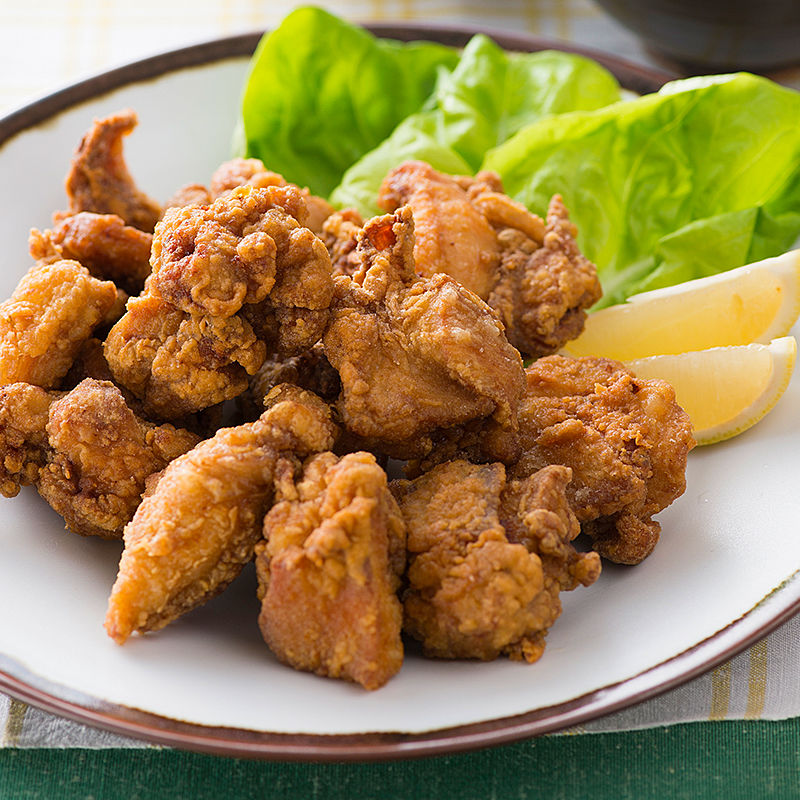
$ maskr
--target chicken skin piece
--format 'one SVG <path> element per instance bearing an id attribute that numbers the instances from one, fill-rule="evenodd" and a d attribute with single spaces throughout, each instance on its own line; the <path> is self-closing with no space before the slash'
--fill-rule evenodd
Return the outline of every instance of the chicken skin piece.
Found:
<path id="1" fill-rule="evenodd" d="M 431 448 L 430 433 L 438 428 L 457 425 L 476 418 L 492 417 L 502 426 L 514 428 L 515 409 L 522 392 L 524 377 L 520 355 L 508 342 L 494 313 L 477 297 L 444 273 L 423 280 L 414 275 L 414 225 L 409 206 L 393 214 L 371 219 L 359 234 L 357 249 L 360 265 L 352 277 L 336 277 L 331 323 L 323 338 L 326 357 L 341 377 L 342 391 L 337 407 L 348 430 L 358 436 L 379 441 L 398 451 L 395 457 L 408 457 Z"/>
<path id="2" fill-rule="evenodd" d="M 684 492 L 687 455 L 694 445 L 689 417 L 676 403 L 674 389 L 665 381 L 639 379 L 621 364 L 612 360 L 590 357 L 575 359 L 551 356 L 537 360 L 527 370 L 527 390 L 521 405 L 519 439 L 524 454 L 509 473 L 520 478 L 548 464 L 562 464 L 572 468 L 573 478 L 567 489 L 572 508 L 601 555 L 617 563 L 636 564 L 650 554 L 658 540 L 661 526 L 650 517 L 665 508 Z"/>
<path id="3" fill-rule="evenodd" d="M 279 478 L 275 504 L 264 519 L 264 539 L 255 548 L 261 610 L 258 623 L 265 640 L 278 659 L 294 668 L 355 682 L 372 691 L 383 685 L 400 669 L 404 655 L 401 639 L 402 609 L 396 594 L 405 563 L 405 528 L 397 505 L 388 489 L 386 475 L 369 453 L 351 453 L 340 459 L 331 452 L 309 458 L 297 479 L 289 470 Z"/>
<path id="4" fill-rule="evenodd" d="M 95 119 L 92 129 L 84 135 L 73 157 L 66 184 L 69 207 L 63 217 L 85 211 L 101 214 L 113 214 L 123 219 L 126 224 L 146 232 L 152 232 L 161 214 L 161 206 L 137 188 L 129 172 L 123 156 L 123 137 L 131 133 L 138 122 L 137 115 L 128 108 L 103 119 Z"/>
<path id="5" fill-rule="evenodd" d="M 69 369 L 82 344 L 104 320 L 117 301 L 117 290 L 113 283 L 93 278 L 86 269 L 75 261 L 61 260 L 49 264 L 45 263 L 34 265 L 20 281 L 10 299 L 0 304 L 0 385 L 16 382 L 26 382 L 47 388 L 54 387 Z"/>
<path id="6" fill-rule="evenodd" d="M 524 206 L 504 194 L 497 174 L 483 171 L 473 178 L 444 175 L 423 162 L 412 161 L 402 164 L 387 175 L 381 188 L 378 204 L 390 211 L 407 202 L 412 207 L 417 233 L 415 256 L 417 272 L 425 276 L 445 271 L 486 301 L 500 316 L 510 342 L 526 357 L 537 357 L 553 353 L 583 330 L 586 309 L 597 301 L 602 293 L 595 266 L 581 254 L 574 239 L 577 234 L 559 195 L 551 200 L 546 224 Z"/>
<path id="7" fill-rule="evenodd" d="M 121 539 L 123 527 L 132 517 L 141 500 L 147 478 L 165 467 L 170 461 L 193 447 L 200 440 L 195 435 L 168 425 L 157 426 L 141 420 L 128 408 L 119 390 L 108 382 L 86 379 L 68 393 L 53 393 L 27 383 L 14 383 L 0 389 L 0 490 L 6 496 L 15 496 L 23 485 L 35 485 L 41 496 L 65 519 L 67 527 L 75 533 Z"/>
<path id="8" fill-rule="evenodd" d="M 109 636 L 122 645 L 134 632 L 155 631 L 223 590 L 252 558 L 255 545 L 262 535 L 263 516 L 272 498 L 275 471 L 279 463 L 329 449 L 336 433 L 327 406 L 314 396 L 295 387 L 278 387 L 268 409 L 253 423 L 223 429 L 168 465 L 123 532 L 125 545 L 104 623 Z"/>
<path id="9" fill-rule="evenodd" d="M 404 595 L 404 630 L 422 643 L 426 655 L 441 658 L 468 658 L 491 660 L 504 653 L 516 660 L 536 661 L 544 652 L 545 635 L 561 613 L 560 592 L 592 584 L 600 574 L 600 559 L 596 553 L 578 553 L 570 542 L 579 532 L 578 522 L 570 509 L 565 492 L 571 470 L 558 466 L 549 466 L 521 480 L 507 478 L 503 464 L 474 465 L 460 460 L 443 464 L 413 481 L 398 481 L 391 484 L 407 527 L 409 566 L 407 574 L 408 588 Z"/>
<path id="10" fill-rule="evenodd" d="M 438 172 L 425 162 L 409 161 L 392 170 L 385 178 L 380 190 L 378 205 L 391 213 L 403 205 L 410 205 L 413 213 L 415 229 L 414 262 L 418 274 L 428 277 L 438 273 L 446 273 L 486 301 L 494 286 L 500 260 L 500 247 L 494 230 L 483 215 L 468 200 L 466 193 L 453 178 Z"/>
<path id="11" fill-rule="evenodd" d="M 152 235 L 125 224 L 121 218 L 112 214 L 97 214 L 89 212 L 82 212 L 65 217 L 50 230 L 41 231 L 32 229 L 29 240 L 30 255 L 38 262 L 51 262 L 64 259 L 78 260 L 96 278 L 112 281 L 130 294 L 139 294 L 150 271 L 150 251 L 152 243 Z"/>
<path id="12" fill-rule="evenodd" d="M 116 380 L 143 401 L 148 412 L 173 419 L 232 398 L 246 390 L 248 377 L 257 371 L 269 352 L 284 356 L 302 352 L 317 342 L 327 321 L 333 288 L 329 257 L 323 243 L 301 224 L 307 213 L 300 193 L 292 187 L 255 188 L 244 185 L 207 206 L 191 206 L 168 209 L 154 234 L 151 258 L 152 271 L 142 295 L 129 301 L 127 313 L 110 332 L 106 342 L 106 357 Z"/>

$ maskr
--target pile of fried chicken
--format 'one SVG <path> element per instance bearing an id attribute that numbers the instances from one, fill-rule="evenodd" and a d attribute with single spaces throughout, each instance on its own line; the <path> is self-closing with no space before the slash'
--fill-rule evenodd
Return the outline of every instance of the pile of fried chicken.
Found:
<path id="1" fill-rule="evenodd" d="M 278 659 L 295 668 L 379 688 L 402 667 L 404 634 L 415 638 L 430 657 L 537 660 L 561 608 L 559 593 L 595 582 L 602 559 L 634 565 L 649 555 L 660 536 L 654 516 L 683 492 L 692 426 L 667 382 L 639 379 L 620 363 L 600 358 L 569 359 L 556 352 L 582 330 L 586 312 L 602 295 L 595 267 L 580 252 L 563 202 L 554 196 L 544 221 L 504 194 L 498 175 L 448 176 L 419 161 L 401 164 L 386 176 L 377 201 L 387 214 L 366 220 L 287 182 L 255 159 L 235 159 L 220 166 L 207 184 L 183 187 L 163 206 L 138 190 L 123 158 L 123 139 L 138 123 L 132 110 L 96 120 L 76 150 L 67 180 L 68 209 L 55 214 L 52 229 L 31 231 L 30 252 L 35 262 L 0 310 L 0 489 L 7 498 L 32 484 L 75 533 L 125 540 L 104 626 L 115 642 L 162 628 L 223 590 L 254 559 L 263 638 Z M 389 480 L 395 461 L 404 462 L 405 479 Z M 572 542 L 583 531 L 592 549 L 580 552 Z"/>

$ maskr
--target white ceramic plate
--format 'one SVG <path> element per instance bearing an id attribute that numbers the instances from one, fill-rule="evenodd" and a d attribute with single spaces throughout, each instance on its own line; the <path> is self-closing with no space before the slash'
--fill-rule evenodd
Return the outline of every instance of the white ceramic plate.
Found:
<path id="1" fill-rule="evenodd" d="M 68 534 L 58 516 L 31 489 L 0 503 L 0 688 L 43 707 L 100 726 L 170 744 L 229 753 L 308 758 L 390 757 L 488 744 L 563 727 L 638 701 L 700 673 L 765 633 L 800 607 L 799 452 L 800 384 L 796 379 L 774 412 L 757 427 L 730 442 L 691 453 L 686 494 L 660 517 L 664 536 L 652 556 L 634 569 L 607 565 L 595 586 L 563 595 L 564 613 L 549 635 L 545 655 L 537 664 L 429 661 L 410 653 L 400 673 L 377 693 L 281 667 L 263 644 L 256 625 L 255 578 L 248 569 L 224 595 L 161 631 L 117 647 L 104 633 L 102 622 L 122 545 Z M 7 187 L 0 227 L 4 264 L 0 279 L 0 296 L 7 297 L 29 264 L 27 237 L 30 226 L 47 227 L 53 211 L 65 206 L 62 184 L 71 153 L 92 119 L 129 106 L 139 112 L 140 126 L 126 142 L 126 158 L 141 188 L 164 199 L 182 184 L 207 181 L 214 168 L 228 156 L 246 58 L 221 58 L 216 50 L 210 64 L 186 69 L 181 56 L 150 69 L 163 74 L 100 94 L 96 84 L 61 97 L 59 114 L 40 104 L 4 122 L 23 129 L 0 145 L 0 185 Z M 536 43 L 515 39 L 516 47 L 536 49 Z M 248 51 L 241 37 L 230 53 Z"/>

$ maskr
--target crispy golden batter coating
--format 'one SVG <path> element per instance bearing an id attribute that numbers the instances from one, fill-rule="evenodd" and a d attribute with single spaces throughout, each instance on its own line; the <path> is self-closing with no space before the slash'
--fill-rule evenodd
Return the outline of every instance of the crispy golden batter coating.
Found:
<path id="1" fill-rule="evenodd" d="M 330 449 L 335 430 L 326 405 L 317 398 L 294 387 L 278 388 L 268 408 L 256 422 L 221 430 L 172 463 L 165 470 L 124 531 L 125 547 L 109 602 L 105 625 L 107 632 L 117 643 L 124 643 L 132 633 L 156 630 L 225 589 L 252 557 L 255 544 L 261 537 L 263 516 L 272 497 L 274 472 L 279 461 Z"/>
<path id="2" fill-rule="evenodd" d="M 524 455 L 510 471 L 513 476 L 524 476 L 549 463 L 570 466 L 574 475 L 567 491 L 572 506 L 585 531 L 594 538 L 594 546 L 601 555 L 619 563 L 636 564 L 649 555 L 659 538 L 660 524 L 651 518 L 684 492 L 687 454 L 694 445 L 689 417 L 676 403 L 674 389 L 664 381 L 639 379 L 618 362 L 600 358 L 567 359 L 558 355 L 537 360 L 527 370 L 527 391 L 520 407 L 520 441 Z"/>
<path id="3" fill-rule="evenodd" d="M 304 224 L 315 233 L 322 233 L 323 223 L 334 211 L 333 207 L 321 197 L 311 194 L 308 188 L 301 188 L 287 182 L 282 176 L 267 169 L 261 160 L 254 158 L 235 158 L 219 166 L 211 178 L 210 191 L 212 198 L 220 197 L 239 186 L 248 185 L 264 188 L 270 186 L 291 186 L 299 190 L 308 210 L 308 217 Z"/>
<path id="4" fill-rule="evenodd" d="M 51 229 L 43 231 L 32 229 L 29 240 L 30 255 L 38 262 L 51 262 L 64 259 L 79 261 L 94 277 L 112 281 L 130 293 L 139 293 L 150 271 L 150 251 L 152 243 L 152 235 L 125 224 L 121 218 L 112 214 L 97 214 L 90 212 L 81 212 L 64 218 Z"/>
<path id="5" fill-rule="evenodd" d="M 250 325 L 238 315 L 226 318 L 192 316 L 175 308 L 162 300 L 145 294 L 129 301 L 126 313 L 110 332 L 105 343 L 105 355 L 115 380 L 134 394 L 142 403 L 146 413 L 166 419 L 175 419 L 235 397 L 247 388 L 249 375 L 254 374 L 263 362 L 266 352 L 265 344 L 258 340 Z"/>
<path id="6" fill-rule="evenodd" d="M 188 184 L 178 189 L 164 204 L 164 210 L 174 207 L 181 207 L 191 205 L 206 205 L 211 203 L 214 199 L 208 189 L 204 186 L 200 184 Z"/>
<path id="7" fill-rule="evenodd" d="M 126 224 L 147 232 L 152 232 L 161 214 L 161 206 L 137 188 L 127 168 L 123 154 L 123 137 L 131 133 L 138 122 L 137 115 L 128 108 L 103 119 L 95 119 L 92 129 L 84 135 L 73 157 L 69 173 L 66 180 L 66 189 L 69 202 L 68 215 L 86 211 L 102 214 L 114 214 L 122 218 Z"/>
<path id="8" fill-rule="evenodd" d="M 47 264 L 37 264 L 22 278 L 11 297 L 0 305 L 0 384 L 24 381 L 47 388 L 55 386 L 68 370 L 82 344 L 112 309 L 117 299 L 117 291 L 113 283 L 94 279 L 85 268 L 75 261 L 62 260 Z"/>
<path id="9" fill-rule="evenodd" d="M 438 172 L 425 162 L 408 161 L 392 170 L 385 178 L 380 190 L 378 204 L 390 213 L 404 205 L 410 205 L 413 212 L 416 239 L 414 247 L 415 270 L 421 275 L 429 277 L 438 273 L 448 274 L 483 299 L 487 299 L 495 284 L 500 255 L 496 234 L 485 218 L 468 200 L 466 193 L 453 178 Z"/>
<path id="10" fill-rule="evenodd" d="M 22 485 L 34 484 L 41 495 L 65 519 L 67 527 L 75 533 L 121 539 L 123 527 L 132 517 L 141 499 L 147 477 L 163 469 L 169 462 L 195 445 L 199 437 L 169 425 L 157 426 L 140 420 L 127 406 L 119 390 L 110 383 L 87 378 L 69 393 L 53 393 L 21 382 L 0 388 L 0 452 L 2 459 L 0 490 L 7 496 L 14 496 Z"/>
<path id="11" fill-rule="evenodd" d="M 543 654 L 546 634 L 561 612 L 560 592 L 591 584 L 600 574 L 600 562 L 597 553 L 578 553 L 570 543 L 580 530 L 564 493 L 571 474 L 567 468 L 552 465 L 521 480 L 508 480 L 502 464 L 476 465 L 460 460 L 443 464 L 413 481 L 398 481 L 391 484 L 407 526 L 409 559 L 408 588 L 404 595 L 404 630 L 422 642 L 426 655 L 443 658 L 474 658 L 488 661 L 502 654 L 532 663 Z"/>
<path id="12" fill-rule="evenodd" d="M 142 295 L 129 302 L 127 313 L 111 331 L 106 343 L 106 356 L 115 379 L 142 399 L 148 412 L 172 419 L 237 396 L 247 388 L 247 377 L 256 373 L 269 351 L 288 356 L 311 347 L 318 340 L 326 323 L 333 289 L 329 257 L 323 243 L 296 220 L 306 218 L 305 204 L 295 188 L 241 186 L 210 204 L 169 209 L 156 229 L 151 256 L 152 271 Z"/>
<path id="13" fill-rule="evenodd" d="M 57 395 L 40 387 L 25 382 L 10 384 L 0 387 L 0 492 L 6 497 L 15 497 L 19 492 L 21 487 L 34 484 L 38 479 L 40 471 L 46 462 L 48 447 L 48 437 L 46 431 L 50 406 Z"/>
<path id="14" fill-rule="evenodd" d="M 575 242 L 576 232 L 558 195 L 552 199 L 546 224 L 524 206 L 504 194 L 497 174 L 483 171 L 473 178 L 443 175 L 424 162 L 409 161 L 392 170 L 383 181 L 378 204 L 390 211 L 406 203 L 412 207 L 417 234 L 414 252 L 417 272 L 427 276 L 442 272 L 451 275 L 494 308 L 504 323 L 509 341 L 527 358 L 554 353 L 562 344 L 582 332 L 586 310 L 600 298 L 601 290 L 594 265 L 582 256 Z"/>
<path id="15" fill-rule="evenodd" d="M 477 297 L 444 273 L 423 280 L 415 277 L 413 260 L 414 224 L 408 206 L 395 213 L 370 220 L 359 235 L 358 254 L 361 264 L 352 277 L 337 276 L 331 323 L 323 338 L 326 357 L 340 375 L 343 391 L 337 406 L 348 429 L 358 436 L 382 442 L 394 448 L 398 457 L 429 450 L 431 431 L 491 415 L 502 426 L 513 427 L 515 409 L 524 381 L 520 355 L 508 342 L 494 313 Z"/>
<path id="16" fill-rule="evenodd" d="M 204 313 L 225 318 L 237 313 L 244 304 L 257 303 L 265 299 L 275 285 L 279 261 L 290 246 L 292 233 L 302 230 L 296 220 L 305 214 L 301 198 L 295 193 L 271 188 L 260 191 L 243 190 L 204 206 L 193 205 L 168 209 L 156 230 L 151 253 L 152 273 L 147 284 L 148 293 L 157 296 L 188 313 Z"/>
<path id="17" fill-rule="evenodd" d="M 386 475 L 369 453 L 351 453 L 340 459 L 330 452 L 309 458 L 297 479 L 289 468 L 278 481 L 277 501 L 264 520 L 264 540 L 255 547 L 261 606 L 258 624 L 268 645 L 280 660 L 295 668 L 325 676 L 353 681 L 371 690 L 379 688 L 400 669 L 404 655 L 401 639 L 402 609 L 396 594 L 405 563 L 405 529 L 397 505 L 388 489 Z"/>
<path id="18" fill-rule="evenodd" d="M 571 221 L 559 195 L 552 197 L 548 210 L 547 221 L 541 242 L 536 242 L 519 229 L 510 227 L 500 231 L 498 239 L 503 250 L 497 281 L 487 301 L 501 316 L 512 344 L 527 356 L 537 357 L 554 353 L 566 342 L 578 336 L 583 330 L 587 309 L 600 299 L 602 292 L 595 266 L 582 255 L 576 243 L 577 230 Z M 504 194 L 499 196 L 511 202 Z"/>

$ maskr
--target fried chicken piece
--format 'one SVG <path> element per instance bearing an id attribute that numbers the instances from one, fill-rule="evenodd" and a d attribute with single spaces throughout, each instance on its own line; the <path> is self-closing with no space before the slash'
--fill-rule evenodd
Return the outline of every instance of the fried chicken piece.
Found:
<path id="1" fill-rule="evenodd" d="M 468 200 L 484 217 L 491 226 L 497 230 L 509 228 L 517 231 L 538 245 L 543 244 L 546 228 L 542 219 L 528 210 L 526 206 L 514 200 L 504 193 L 502 182 L 498 174 L 490 171 L 481 171 L 473 178 L 458 176 L 454 178 L 465 191 Z"/>
<path id="2" fill-rule="evenodd" d="M 351 275 L 359 268 L 359 261 L 356 249 L 358 234 L 364 224 L 364 220 L 355 208 L 345 208 L 328 216 L 323 225 L 321 237 L 325 243 L 330 255 L 333 275 Z"/>
<path id="3" fill-rule="evenodd" d="M 314 346 L 327 322 L 333 289 L 329 258 L 323 243 L 301 224 L 307 215 L 303 199 L 294 187 L 255 188 L 243 185 L 209 205 L 169 209 L 157 227 L 151 253 L 152 271 L 142 295 L 129 303 L 127 313 L 111 331 L 106 343 L 106 356 L 115 379 L 142 399 L 148 412 L 172 419 L 236 396 L 247 388 L 247 377 L 256 373 L 269 351 L 287 356 Z"/>
<path id="4" fill-rule="evenodd" d="M 382 184 L 378 204 L 390 211 L 407 202 L 412 208 L 417 229 L 415 256 L 417 272 L 426 276 L 445 271 L 477 294 L 501 315 L 510 342 L 526 357 L 537 357 L 552 353 L 583 330 L 586 309 L 598 300 L 602 293 L 595 266 L 581 255 L 574 238 L 577 234 L 558 195 L 551 200 L 546 224 L 522 204 L 505 195 L 498 175 L 483 171 L 473 178 L 443 175 L 424 162 L 410 161 L 392 170 Z"/>
<path id="5" fill-rule="evenodd" d="M 659 538 L 660 525 L 650 517 L 664 509 L 684 492 L 687 454 L 694 445 L 690 420 L 676 402 L 673 388 L 665 381 L 640 379 L 616 361 L 592 357 L 569 359 L 558 355 L 539 359 L 527 369 L 527 390 L 519 411 L 519 439 L 524 454 L 509 474 L 520 478 L 548 464 L 562 464 L 571 468 L 574 476 L 566 492 L 584 531 L 594 539 L 594 548 L 602 555 L 617 563 L 636 564 L 650 554 Z"/>
<path id="6" fill-rule="evenodd" d="M 552 465 L 522 479 L 508 479 L 502 464 L 474 465 L 462 460 L 444 463 L 416 480 L 391 483 L 407 527 L 409 564 L 404 602 L 404 629 L 422 643 L 426 656 L 491 660 L 504 653 L 516 660 L 536 661 L 544 651 L 546 634 L 561 612 L 560 592 L 592 584 L 601 572 L 597 553 L 578 553 L 570 542 L 579 533 L 579 525 L 568 505 L 565 488 L 570 478 L 570 469 Z"/>
<path id="7" fill-rule="evenodd" d="M 126 109 L 103 119 L 95 119 L 92 129 L 84 135 L 73 157 L 66 183 L 69 208 L 64 216 L 86 211 L 102 214 L 113 214 L 122 218 L 126 224 L 146 232 L 152 232 L 161 214 L 161 206 L 137 188 L 127 168 L 123 154 L 123 137 L 131 133 L 139 120 L 134 111 Z"/>
<path id="8" fill-rule="evenodd" d="M 400 669 L 404 655 L 401 639 L 402 609 L 396 594 L 405 563 L 405 528 L 396 503 L 388 489 L 386 475 L 369 453 L 351 453 L 340 459 L 330 451 L 310 458 L 297 478 L 289 471 L 278 480 L 277 502 L 264 519 L 264 539 L 255 547 L 261 609 L 258 623 L 265 640 L 278 659 L 295 668 L 325 676 L 353 681 L 372 691 L 383 685 Z"/>
<path id="9" fill-rule="evenodd" d="M 105 624 L 109 636 L 122 645 L 132 633 L 157 630 L 222 591 L 252 558 L 256 542 L 261 538 L 263 517 L 272 498 L 274 473 L 279 462 L 330 449 L 335 432 L 327 406 L 315 396 L 294 387 L 278 387 L 269 407 L 256 422 L 222 429 L 168 466 L 124 530 L 125 547 L 110 599 Z"/>
<path id="10" fill-rule="evenodd" d="M 70 369 L 62 381 L 59 388 L 64 392 L 72 389 L 88 377 L 98 381 L 114 382 L 110 368 L 105 358 L 103 342 L 95 337 L 85 342 L 79 351 Z M 222 403 L 195 413 L 173 418 L 170 422 L 177 427 L 185 429 L 206 439 L 222 426 L 223 410 Z M 141 401 L 123 386 L 117 386 L 125 400 L 128 407 L 139 417 L 144 419 L 148 416 Z"/>
<path id="11" fill-rule="evenodd" d="M 477 297 L 444 273 L 422 280 L 414 275 L 414 225 L 409 206 L 393 214 L 371 219 L 359 235 L 357 251 L 361 263 L 353 278 L 337 276 L 331 323 L 323 338 L 326 357 L 342 379 L 342 393 L 337 405 L 347 429 L 361 437 L 378 440 L 393 448 L 397 457 L 427 452 L 431 445 L 430 433 L 439 428 L 457 425 L 476 418 L 492 417 L 501 425 L 511 429 L 524 380 L 520 355 L 508 342 L 494 313 Z"/>
<path id="12" fill-rule="evenodd" d="M 259 158 L 235 158 L 220 165 L 212 176 L 210 186 L 210 194 L 213 199 L 223 196 L 239 186 L 248 185 L 262 188 L 270 186 L 291 186 L 298 189 L 309 212 L 305 225 L 316 234 L 322 233 L 323 222 L 334 212 L 333 207 L 323 198 L 312 194 L 308 188 L 301 188 L 287 182 L 280 174 L 269 171 Z"/>
<path id="13" fill-rule="evenodd" d="M 30 254 L 35 260 L 50 262 L 65 259 L 79 261 L 94 277 L 113 281 L 131 295 L 140 292 L 150 271 L 150 251 L 152 243 L 152 235 L 125 224 L 121 218 L 112 214 L 97 214 L 89 212 L 81 212 L 64 218 L 51 230 L 32 229 L 29 239 Z"/>
<path id="14" fill-rule="evenodd" d="M 0 489 L 5 496 L 14 496 L 22 485 L 35 485 L 41 496 L 65 519 L 67 527 L 75 533 L 121 539 L 123 527 L 132 517 L 141 499 L 147 477 L 163 469 L 170 461 L 193 447 L 199 441 L 197 436 L 169 425 L 157 426 L 139 419 L 127 406 L 119 390 L 109 382 L 86 379 L 68 393 L 54 393 L 26 383 L 14 383 L 0 389 L 0 452 L 2 459 Z"/>
<path id="15" fill-rule="evenodd" d="M 495 284 L 500 257 L 500 249 L 495 232 L 485 218 L 468 200 L 465 191 L 451 177 L 438 172 L 425 162 L 409 161 L 392 170 L 385 178 L 379 192 L 378 205 L 390 213 L 404 205 L 410 205 L 413 213 L 416 238 L 414 249 L 415 270 L 421 275 L 428 277 L 438 273 L 448 274 L 483 299 L 487 299 Z"/>
<path id="16" fill-rule="evenodd" d="M 566 342 L 578 336 L 583 330 L 587 309 L 600 299 L 602 292 L 595 265 L 582 255 L 576 243 L 577 229 L 570 221 L 561 197 L 556 194 L 550 202 L 541 246 L 534 246 L 534 241 L 518 228 L 506 228 L 499 233 L 498 240 L 503 248 L 498 279 L 486 302 L 499 313 L 506 327 L 509 341 L 527 356 L 537 357 L 554 353 Z"/>
<path id="17" fill-rule="evenodd" d="M 19 382 L 31 383 L 47 388 L 55 386 L 68 370 L 82 344 L 112 309 L 117 299 L 117 291 L 113 283 L 92 278 L 87 269 L 74 261 L 61 260 L 54 263 L 34 265 L 21 280 L 10 298 L 0 305 L 0 384 Z"/>
<path id="18" fill-rule="evenodd" d="M 250 325 L 238 316 L 225 318 L 193 316 L 177 309 L 157 297 L 145 295 L 129 300 L 126 313 L 110 332 L 105 343 L 105 356 L 115 379 L 142 402 L 145 412 L 164 419 L 175 419 L 215 405 L 242 393 L 248 387 L 248 375 L 254 375 L 265 359 L 266 347 L 256 337 Z"/>

